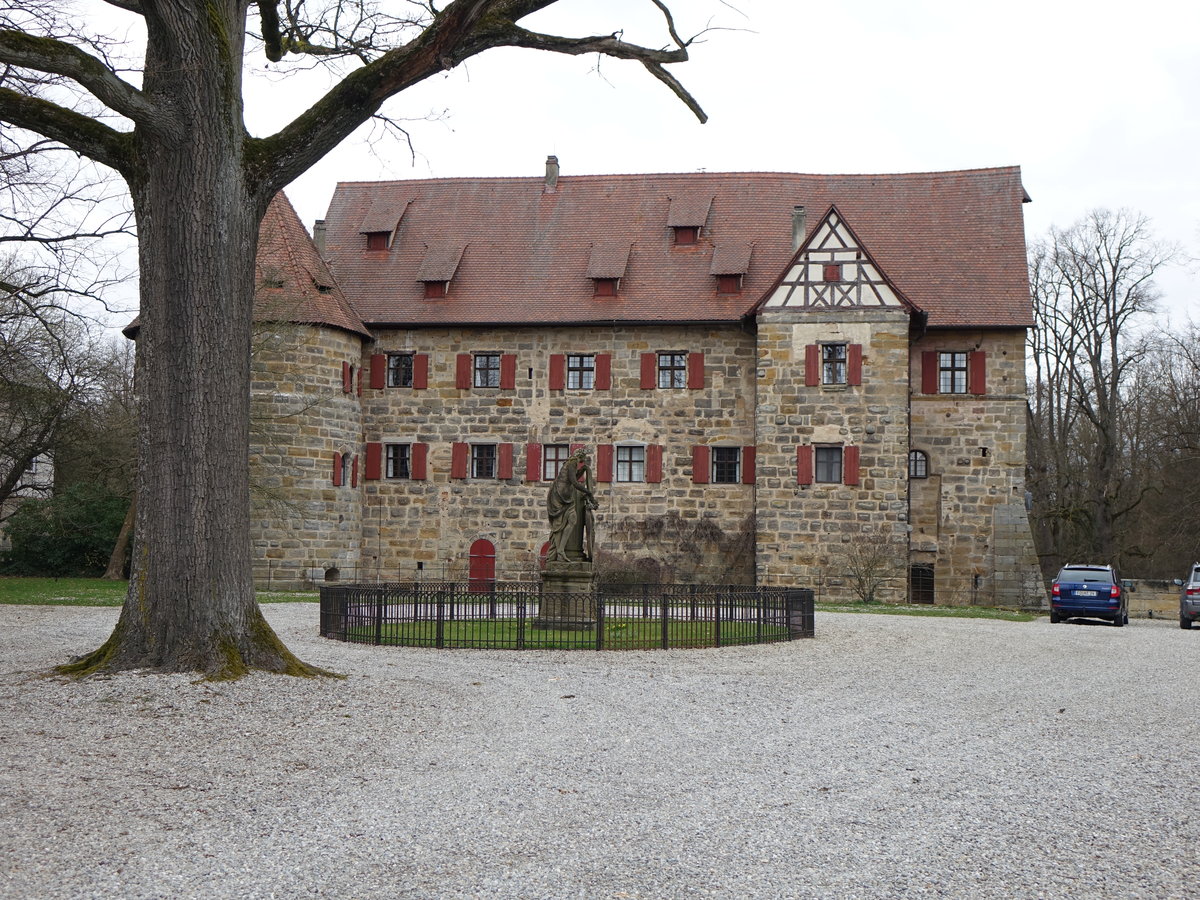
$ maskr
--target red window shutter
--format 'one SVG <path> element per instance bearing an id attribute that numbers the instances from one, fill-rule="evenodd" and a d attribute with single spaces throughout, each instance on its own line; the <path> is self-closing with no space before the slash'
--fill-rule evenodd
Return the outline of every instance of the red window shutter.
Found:
<path id="1" fill-rule="evenodd" d="M 498 446 L 497 473 L 499 480 L 507 480 L 513 477 L 514 444 L 510 443 L 501 443 Z"/>
<path id="2" fill-rule="evenodd" d="M 847 383 L 851 386 L 862 385 L 862 359 L 863 357 L 861 344 L 849 344 L 847 350 Z"/>
<path id="3" fill-rule="evenodd" d="M 553 354 L 550 356 L 549 375 L 549 390 L 561 390 L 565 389 L 565 354 Z"/>
<path id="4" fill-rule="evenodd" d="M 342 385 L 343 393 L 349 394 L 352 390 L 352 379 L 351 366 L 349 362 L 343 361 L 342 366 Z"/>
<path id="5" fill-rule="evenodd" d="M 351 487 L 356 489 L 359 475 L 359 458 L 358 454 L 355 454 L 352 461 Z"/>
<path id="6" fill-rule="evenodd" d="M 820 365 L 820 354 L 818 345 L 812 344 L 805 347 L 805 385 L 810 387 L 819 385 L 820 375 L 819 369 Z"/>
<path id="7" fill-rule="evenodd" d="M 813 447 L 809 444 L 805 444 L 797 446 L 797 482 L 801 485 L 809 485 L 813 483 Z"/>
<path id="8" fill-rule="evenodd" d="M 413 389 L 426 389 L 428 386 L 429 364 L 429 354 L 415 354 L 413 360 Z"/>
<path id="9" fill-rule="evenodd" d="M 452 446 L 451 478 L 467 478 L 467 473 L 469 448 L 466 443 L 454 442 Z"/>
<path id="10" fill-rule="evenodd" d="M 516 354 L 502 354 L 500 362 L 500 385 L 501 389 L 511 390 L 515 388 L 516 367 Z"/>
<path id="11" fill-rule="evenodd" d="M 526 447 L 526 481 L 531 482 L 540 481 L 542 476 L 541 467 L 542 445 L 539 443 L 529 443 Z"/>
<path id="12" fill-rule="evenodd" d="M 410 480 L 426 480 L 427 476 L 427 465 L 428 445 L 423 443 L 413 443 L 411 446 L 410 461 Z"/>
<path id="13" fill-rule="evenodd" d="M 602 444 L 597 446 L 596 480 L 599 482 L 611 482 L 613 479 L 613 469 L 614 449 L 612 444 Z"/>
<path id="14" fill-rule="evenodd" d="M 843 447 L 843 483 L 847 485 L 857 485 L 859 482 L 859 460 L 860 458 L 859 447 L 851 445 Z"/>
<path id="15" fill-rule="evenodd" d="M 986 352 L 981 350 L 969 353 L 969 371 L 970 393 L 977 395 L 982 395 L 986 393 Z"/>
<path id="16" fill-rule="evenodd" d="M 356 374 L 356 394 L 361 397 L 363 392 L 363 374 L 362 369 L 360 366 Z"/>
<path id="17" fill-rule="evenodd" d="M 334 487 L 340 487 L 342 484 L 342 454 L 335 452 L 333 455 L 333 460 L 332 483 Z"/>
<path id="18" fill-rule="evenodd" d="M 689 389 L 703 389 L 705 385 L 704 358 L 703 352 L 694 352 L 687 355 L 687 385 Z"/>
<path id="19" fill-rule="evenodd" d="M 656 388 L 657 362 L 657 357 L 655 353 L 650 352 L 641 354 L 640 365 L 640 389 L 647 390 Z"/>
<path id="20" fill-rule="evenodd" d="M 708 484 L 710 480 L 710 448 L 705 445 L 694 445 L 692 455 L 692 462 L 693 468 L 692 481 L 696 484 Z"/>
<path id="21" fill-rule="evenodd" d="M 383 354 L 373 354 L 370 359 L 371 364 L 370 381 L 370 387 L 375 390 L 381 389 L 385 388 L 386 382 L 387 357 Z"/>
<path id="22" fill-rule="evenodd" d="M 456 389 L 469 389 L 471 386 L 472 364 L 472 355 L 467 353 L 457 354 L 456 363 Z"/>
<path id="23" fill-rule="evenodd" d="M 922 394 L 937 394 L 939 385 L 938 380 L 938 355 L 936 351 L 923 351 L 922 356 Z"/>
<path id="24" fill-rule="evenodd" d="M 647 445 L 646 450 L 646 466 L 645 477 L 647 483 L 660 483 L 662 479 L 663 468 L 662 463 L 663 453 L 663 449 L 661 445 Z"/>
<path id="25" fill-rule="evenodd" d="M 754 484 L 756 479 L 756 446 L 747 446 L 742 448 L 742 484 Z"/>
<path id="26" fill-rule="evenodd" d="M 379 480 L 382 475 L 382 444 L 379 442 L 367 442 L 365 452 L 365 463 L 364 476 L 365 480 Z"/>
<path id="27" fill-rule="evenodd" d="M 611 390 L 611 354 L 597 354 L 595 358 L 594 387 L 598 390 Z"/>

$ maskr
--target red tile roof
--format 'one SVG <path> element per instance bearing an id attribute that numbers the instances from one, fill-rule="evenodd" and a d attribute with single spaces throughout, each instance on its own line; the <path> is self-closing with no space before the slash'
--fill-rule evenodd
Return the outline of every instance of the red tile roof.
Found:
<path id="1" fill-rule="evenodd" d="M 834 203 L 896 286 L 929 315 L 929 327 L 1023 327 L 1031 324 L 1021 203 L 1025 197 L 1017 167 L 951 172 L 891 175 L 825 175 L 737 173 L 560 176 L 555 192 L 544 192 L 544 178 L 441 179 L 339 184 L 327 214 L 326 256 L 350 302 L 365 323 L 415 326 L 538 323 L 731 321 L 746 315 L 792 259 L 792 209 L 805 205 L 809 230 Z M 445 299 L 426 300 L 418 274 L 429 247 L 466 246 Z M 629 246 L 630 250 L 617 297 L 596 297 L 589 276 L 595 247 Z M 380 209 L 404 210 L 389 251 L 367 251 L 360 223 Z M 747 259 L 741 294 L 717 294 L 713 254 Z M 711 198 L 697 245 L 675 246 L 669 221 L 689 218 Z"/>
<path id="2" fill-rule="evenodd" d="M 369 337 L 370 333 L 351 307 L 285 195 L 281 191 L 272 201 L 261 223 L 256 264 L 255 320 L 332 326 Z"/>

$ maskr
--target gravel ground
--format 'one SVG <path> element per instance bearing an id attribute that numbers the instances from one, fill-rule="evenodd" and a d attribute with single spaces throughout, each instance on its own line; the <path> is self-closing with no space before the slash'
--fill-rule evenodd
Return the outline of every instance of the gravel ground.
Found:
<path id="1" fill-rule="evenodd" d="M 1200 635 L 1154 620 L 1123 628 L 818 613 L 816 640 L 735 650 L 607 653 L 443 651 L 358 647 L 317 638 L 315 604 L 266 606 L 267 618 L 302 659 L 348 674 L 344 681 L 257 676 L 214 685 L 183 676 L 129 675 L 71 683 L 30 674 L 99 645 L 115 622 L 116 609 L 0 606 L 0 896 L 15 898 L 493 897 L 497 898 L 818 897 L 1200 897 L 1200 815 L 1195 792 L 1197 741 L 1195 690 Z"/>

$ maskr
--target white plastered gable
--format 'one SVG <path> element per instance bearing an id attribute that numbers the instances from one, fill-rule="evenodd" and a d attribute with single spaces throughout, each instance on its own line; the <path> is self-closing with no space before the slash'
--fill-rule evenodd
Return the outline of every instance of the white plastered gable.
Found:
<path id="1" fill-rule="evenodd" d="M 783 277 L 763 304 L 765 308 L 892 308 L 909 306 L 879 268 L 836 207 L 831 207 L 827 214 L 796 254 Z"/>

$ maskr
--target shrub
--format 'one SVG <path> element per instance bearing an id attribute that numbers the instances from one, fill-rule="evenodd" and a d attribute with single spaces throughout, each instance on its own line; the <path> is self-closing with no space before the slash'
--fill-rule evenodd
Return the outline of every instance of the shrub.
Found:
<path id="1" fill-rule="evenodd" d="M 75 483 L 48 500 L 29 500 L 22 504 L 4 525 L 11 542 L 11 549 L 0 557 L 0 571 L 11 575 L 72 576 L 95 576 L 103 573 L 120 530 L 129 501 L 96 485 Z"/>

